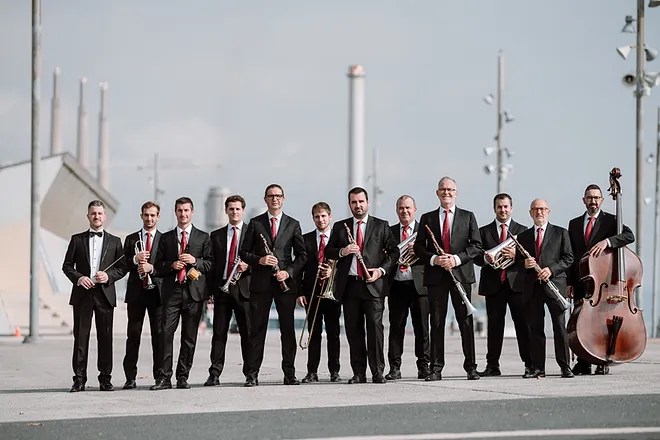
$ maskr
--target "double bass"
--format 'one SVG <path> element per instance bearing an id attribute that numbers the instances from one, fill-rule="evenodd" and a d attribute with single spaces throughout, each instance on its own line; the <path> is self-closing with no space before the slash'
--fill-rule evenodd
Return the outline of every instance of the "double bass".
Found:
<path id="1" fill-rule="evenodd" d="M 580 282 L 585 283 L 586 297 L 577 301 L 567 327 L 570 348 L 579 358 L 596 365 L 615 365 L 630 362 L 641 356 L 645 349 L 647 337 L 642 311 L 635 304 L 635 290 L 641 286 L 643 267 L 639 256 L 626 246 L 616 249 L 608 248 L 596 258 L 587 253 L 581 259 L 579 265 Z M 612 168 L 609 179 L 610 183 L 609 192 L 616 204 L 616 214 L 617 234 L 621 234 L 623 227 L 621 201 L 620 172 L 619 168 Z"/>

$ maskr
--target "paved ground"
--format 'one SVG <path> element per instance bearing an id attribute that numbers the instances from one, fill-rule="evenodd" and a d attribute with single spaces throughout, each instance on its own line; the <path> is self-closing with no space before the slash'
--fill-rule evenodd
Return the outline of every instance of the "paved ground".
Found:
<path id="1" fill-rule="evenodd" d="M 230 335 L 227 364 L 220 387 L 206 388 L 201 385 L 207 377 L 210 336 L 201 334 L 191 376 L 192 390 L 150 391 L 148 340 L 142 347 L 137 390 L 100 393 L 95 378 L 96 350 L 90 352 L 88 392 L 68 394 L 71 383 L 70 363 L 72 340 L 69 336 L 49 336 L 34 344 L 22 344 L 19 338 L 0 338 L 0 439 L 93 438 L 123 439 L 140 438 L 178 439 L 191 435 L 196 439 L 335 438 L 419 439 L 524 437 L 529 438 L 660 438 L 660 340 L 650 340 L 646 352 L 638 361 L 614 368 L 609 376 L 596 376 L 562 379 L 552 357 L 547 362 L 548 378 L 525 380 L 520 377 L 522 370 L 513 339 L 506 339 L 502 363 L 503 377 L 467 381 L 461 369 L 460 339 L 448 337 L 447 365 L 441 382 L 418 381 L 409 342 L 404 357 L 403 380 L 384 384 L 351 385 L 330 383 L 323 364 L 320 370 L 323 382 L 316 385 L 282 386 L 281 379 L 278 333 L 268 335 L 266 356 L 258 388 L 243 388 L 238 335 Z M 124 338 L 116 337 L 113 384 L 119 389 L 124 380 L 121 362 L 124 351 Z M 342 377 L 350 378 L 347 347 L 342 346 Z M 299 378 L 305 374 L 306 353 L 299 352 L 296 363 Z M 486 339 L 477 338 L 478 359 L 483 367 Z M 547 352 L 552 356 L 551 340 Z"/>

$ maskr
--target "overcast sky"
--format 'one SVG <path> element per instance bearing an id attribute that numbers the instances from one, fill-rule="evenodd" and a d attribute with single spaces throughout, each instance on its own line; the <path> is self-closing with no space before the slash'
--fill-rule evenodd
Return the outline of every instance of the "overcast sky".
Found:
<path id="1" fill-rule="evenodd" d="M 171 213 L 174 198 L 187 194 L 197 202 L 196 223 L 204 228 L 204 202 L 210 186 L 221 186 L 246 196 L 249 208 L 263 209 L 263 189 L 273 181 L 285 186 L 285 211 L 301 220 L 305 231 L 313 227 L 309 210 L 314 201 L 327 200 L 335 210 L 335 220 L 347 216 L 348 65 L 363 64 L 366 71 L 366 145 L 370 176 L 372 149 L 377 148 L 381 163 L 376 176 L 383 192 L 378 199 L 377 215 L 393 222 L 395 199 L 404 192 L 416 197 L 419 213 L 438 207 L 434 191 L 439 177 L 453 175 L 459 186 L 458 206 L 474 211 L 481 224 L 491 221 L 496 179 L 482 170 L 496 159 L 484 157 L 483 148 L 494 145 L 497 112 L 481 98 L 496 91 L 498 49 L 505 57 L 504 105 L 517 119 L 503 128 L 504 145 L 516 153 L 510 160 L 515 168 L 502 188 L 514 197 L 514 218 L 531 225 L 527 210 L 532 197 L 545 197 L 552 207 L 551 222 L 564 226 L 584 209 L 580 200 L 585 185 L 594 182 L 606 188 L 610 168 L 621 167 L 626 220 L 634 230 L 635 148 L 635 106 L 632 90 L 621 85 L 622 75 L 635 70 L 634 53 L 626 62 L 617 55 L 615 47 L 636 43 L 634 34 L 621 33 L 625 15 L 635 15 L 635 1 L 559 0 L 548 2 L 513 0 L 427 0 L 239 1 L 71 0 L 42 2 L 42 151 L 48 153 L 53 68 L 61 66 L 64 150 L 74 152 L 79 78 L 87 76 L 90 156 L 95 173 L 99 83 L 107 80 L 111 154 L 111 192 L 121 204 L 112 229 L 137 230 L 140 203 L 154 196 L 148 167 L 158 151 L 162 161 L 160 172 L 163 210 Z M 0 0 L 0 60 L 0 161 L 5 164 L 30 158 L 30 2 Z M 660 89 L 645 100 L 645 151 L 655 153 L 657 108 L 660 103 Z M 646 33 L 648 46 L 660 45 L 660 8 L 647 10 Z M 649 273 L 652 246 L 653 202 L 645 216 Z M 646 166 L 645 195 L 654 196 L 655 164 Z M 646 70 L 660 71 L 659 59 Z M 170 226 L 171 216 L 165 215 L 162 226 Z M 606 210 L 613 211 L 612 200 L 606 201 Z"/>

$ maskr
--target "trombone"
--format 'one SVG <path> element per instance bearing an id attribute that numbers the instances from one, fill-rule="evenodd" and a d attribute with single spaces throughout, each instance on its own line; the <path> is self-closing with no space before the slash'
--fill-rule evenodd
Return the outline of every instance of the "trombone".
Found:
<path id="1" fill-rule="evenodd" d="M 134 248 L 134 254 L 138 254 L 139 252 L 146 251 L 144 242 L 143 241 L 141 235 L 135 243 Z M 139 273 L 138 271 L 139 279 L 143 280 L 146 275 L 147 281 L 146 289 L 149 290 L 153 289 L 155 287 L 149 274 L 143 273 Z"/>
<path id="2" fill-rule="evenodd" d="M 311 340 L 316 320 L 320 306 L 321 300 L 328 299 L 336 302 L 338 301 L 334 296 L 334 281 L 336 270 L 336 260 L 326 260 L 326 262 L 320 265 L 317 270 L 317 273 L 307 309 L 299 341 L 299 345 L 302 350 L 307 349 Z M 307 338 L 304 337 L 312 306 L 317 288 L 320 283 L 321 292 L 316 296 L 318 299 L 314 309 L 311 324 L 311 329 L 309 329 Z M 330 267 L 330 273 L 327 279 L 319 280 L 322 268 L 325 264 Z"/>

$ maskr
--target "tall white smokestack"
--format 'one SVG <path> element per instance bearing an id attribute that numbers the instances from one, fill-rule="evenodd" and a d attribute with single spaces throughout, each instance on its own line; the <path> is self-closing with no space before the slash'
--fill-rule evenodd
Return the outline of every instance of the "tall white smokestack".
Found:
<path id="1" fill-rule="evenodd" d="M 349 82 L 349 142 L 348 185 L 349 189 L 357 186 L 364 187 L 365 181 L 365 77 L 365 73 L 364 68 L 360 65 L 351 65 L 348 72 Z"/>
<path id="2" fill-rule="evenodd" d="M 62 152 L 61 137 L 60 103 L 60 88 L 59 84 L 60 68 L 56 67 L 53 74 L 53 93 L 51 103 L 51 121 L 50 144 L 50 154 L 53 155 L 58 154 Z"/>
<path id="3" fill-rule="evenodd" d="M 109 162 L 108 124 L 105 108 L 105 96 L 108 89 L 108 82 L 104 82 L 100 84 L 100 102 L 99 121 L 98 144 L 97 178 L 99 183 L 103 188 L 108 189 L 109 187 L 109 176 L 108 172 Z"/>
<path id="4" fill-rule="evenodd" d="M 88 169 L 87 133 L 87 114 L 84 102 L 84 90 L 86 82 L 86 78 L 82 77 L 80 81 L 79 96 L 78 118 L 77 135 L 77 158 L 80 165 L 87 169 Z"/>

